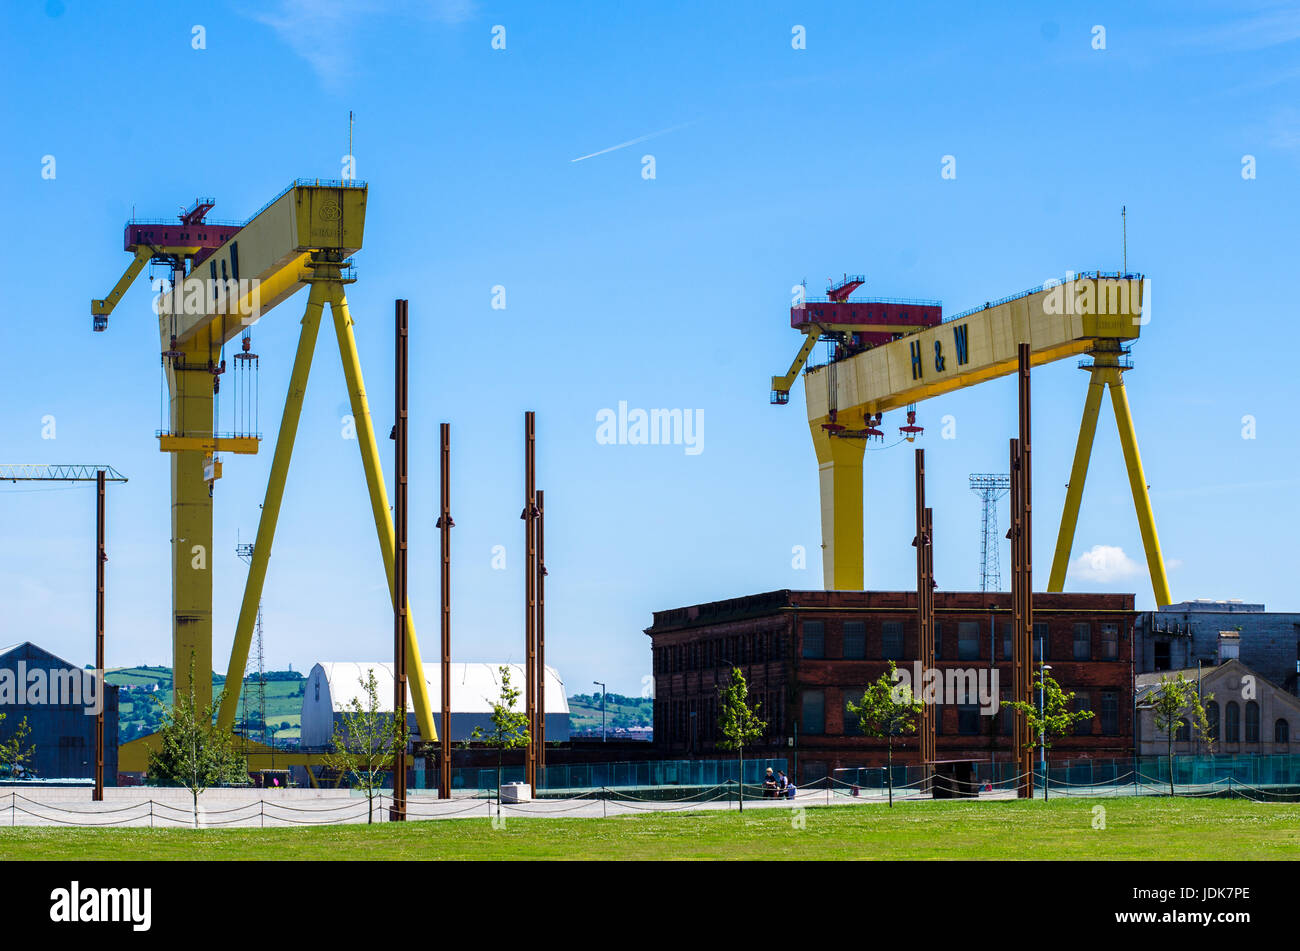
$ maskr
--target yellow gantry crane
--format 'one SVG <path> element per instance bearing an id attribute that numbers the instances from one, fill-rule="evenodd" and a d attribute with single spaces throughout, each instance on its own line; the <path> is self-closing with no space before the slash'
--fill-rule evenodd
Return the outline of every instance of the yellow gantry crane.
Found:
<path id="1" fill-rule="evenodd" d="M 1172 601 L 1122 374 L 1131 367 L 1127 344 L 1141 332 L 1144 283 L 1141 274 L 1093 272 L 1075 274 L 954 316 L 942 317 L 940 302 L 890 299 L 850 300 L 849 296 L 866 279 L 856 274 L 830 286 L 826 299 L 797 299 L 791 310 L 791 325 L 806 337 L 788 373 L 772 377 L 772 403 L 783 403 L 819 339 L 833 347 L 830 362 L 804 372 L 809 425 L 819 465 L 824 583 L 827 590 L 861 590 L 864 578 L 862 457 L 868 440 L 884 435 L 879 429 L 884 412 L 1015 372 L 1018 344 L 1029 343 L 1032 366 L 1083 355 L 1090 380 L 1047 590 L 1063 590 L 1103 392 L 1110 392 L 1156 603 L 1160 607 Z M 917 429 L 910 411 L 907 430 Z"/>
<path id="2" fill-rule="evenodd" d="M 349 257 L 362 247 L 367 195 L 365 182 L 298 179 L 244 223 L 208 222 L 213 199 L 200 199 L 175 221 L 132 221 L 127 224 L 124 245 L 134 259 L 107 298 L 91 302 L 94 330 L 105 331 L 110 313 L 148 262 L 171 268 L 171 280 L 156 299 L 169 408 L 164 428 L 158 431 L 159 448 L 171 458 L 173 667 L 176 693 L 190 689 L 191 658 L 197 676 L 192 688 L 201 707 L 211 702 L 213 485 L 221 473 L 217 452 L 257 453 L 261 435 L 246 428 L 220 433 L 215 400 L 225 368 L 223 346 L 302 288 L 310 288 L 225 680 L 234 689 L 224 697 L 217 722 L 226 730 L 233 726 L 293 448 L 324 306 L 330 306 L 382 557 L 392 596 L 395 533 L 344 286 L 356 280 Z M 419 675 L 410 679 L 412 701 L 420 734 L 432 742 L 437 738 L 425 680 Z M 123 770 L 142 770 L 151 736 L 124 746 L 121 753 Z M 406 668 L 423 670 L 414 623 L 407 605 Z"/>

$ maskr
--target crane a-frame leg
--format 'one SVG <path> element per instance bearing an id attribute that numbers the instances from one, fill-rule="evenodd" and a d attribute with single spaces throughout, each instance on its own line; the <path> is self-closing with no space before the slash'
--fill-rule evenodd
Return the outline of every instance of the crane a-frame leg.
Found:
<path id="1" fill-rule="evenodd" d="M 1132 493 L 1157 607 L 1168 605 L 1172 601 L 1146 482 L 1126 393 L 1122 381 L 1118 379 L 1108 383 Z"/>
<path id="2" fill-rule="evenodd" d="M 1099 377 L 1098 368 L 1094 367 L 1090 373 L 1090 380 L 1058 534 L 1058 538 L 1047 590 L 1051 592 L 1062 592 L 1074 539 L 1079 511 L 1105 385 Z"/>
<path id="3" fill-rule="evenodd" d="M 329 284 L 331 310 L 364 469 L 391 598 L 395 596 L 394 585 L 395 531 L 360 367 L 351 318 L 341 281 Z M 406 609 L 406 641 L 405 658 L 410 693 L 420 735 L 428 743 L 438 739 L 435 727 L 409 600 Z"/>
<path id="4" fill-rule="evenodd" d="M 253 629 L 275 531 L 324 304 L 329 303 L 335 326 L 356 432 L 392 599 L 395 534 L 361 371 L 339 263 L 314 258 L 310 292 L 260 520 L 228 671 L 227 684 L 242 684 Z M 408 679 L 420 737 L 432 742 L 437 738 L 413 620 L 408 603 L 406 635 L 406 664 L 418 674 Z M 238 701 L 238 691 L 225 696 L 218 723 L 227 729 L 233 724 Z"/>
<path id="5" fill-rule="evenodd" d="M 303 402 L 318 335 L 324 305 L 328 299 L 328 284 L 322 281 L 312 284 L 297 348 L 254 545 L 226 678 L 226 685 L 243 685 L 252 634 L 260 602 Z M 218 726 L 227 731 L 233 726 L 239 698 L 239 690 L 224 696 L 218 720 Z"/>
<path id="6" fill-rule="evenodd" d="M 1117 353 L 1097 352 L 1090 370 L 1091 377 L 1058 536 L 1048 587 L 1049 592 L 1062 592 L 1073 543 L 1081 500 L 1095 434 L 1103 387 L 1109 389 L 1155 599 L 1158 607 L 1169 604 L 1172 600 L 1132 419 L 1122 378 L 1123 367 L 1119 366 Z"/>

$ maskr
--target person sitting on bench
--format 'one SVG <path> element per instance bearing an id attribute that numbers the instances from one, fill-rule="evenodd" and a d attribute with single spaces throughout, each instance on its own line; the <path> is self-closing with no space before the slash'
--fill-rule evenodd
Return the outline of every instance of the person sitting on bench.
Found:
<path id="1" fill-rule="evenodd" d="M 783 797 L 787 799 L 794 799 L 797 789 L 794 783 L 788 779 L 784 771 L 778 771 L 777 788 L 777 793 L 778 797 Z"/>

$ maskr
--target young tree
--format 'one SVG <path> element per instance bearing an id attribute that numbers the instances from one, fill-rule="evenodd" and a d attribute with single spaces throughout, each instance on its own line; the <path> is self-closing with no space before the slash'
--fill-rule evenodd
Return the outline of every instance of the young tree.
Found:
<path id="1" fill-rule="evenodd" d="M 767 723 L 758 717 L 759 703 L 755 702 L 751 708 L 748 702 L 748 690 L 746 681 L 739 667 L 733 667 L 729 682 L 719 687 L 719 729 L 722 736 L 719 746 L 725 749 L 735 749 L 738 753 L 739 775 L 739 809 L 743 812 L 744 791 L 743 770 L 743 753 L 745 746 L 760 738 L 766 729 Z"/>
<path id="2" fill-rule="evenodd" d="M 159 749 L 149 751 L 148 772 L 152 778 L 179 783 L 191 792 L 195 827 L 198 827 L 197 799 L 199 794 L 209 787 L 247 779 L 247 764 L 235 748 L 232 734 L 216 725 L 215 719 L 225 693 L 225 688 L 203 711 L 198 708 L 194 690 L 194 657 L 192 653 L 190 661 L 190 688 L 169 711 L 163 711 Z M 162 703 L 155 696 L 154 703 Z"/>
<path id="3" fill-rule="evenodd" d="M 26 740 L 31 731 L 26 716 L 16 726 L 12 734 L 5 740 L 0 742 L 0 777 L 17 778 L 31 776 L 31 769 L 27 764 L 31 761 L 35 750 L 34 745 L 27 745 Z M 6 714 L 0 712 L 0 723 L 6 718 Z"/>
<path id="4" fill-rule="evenodd" d="M 915 732 L 923 704 L 913 696 L 910 685 L 896 683 L 896 665 L 890 660 L 889 670 L 868 686 L 858 704 L 848 701 L 847 711 L 858 718 L 859 728 L 866 736 L 887 739 L 887 779 L 889 804 L 892 809 L 892 745 L 894 736 Z"/>
<path id="5" fill-rule="evenodd" d="M 365 694 L 365 704 L 359 696 L 354 696 L 341 712 L 341 722 L 335 722 L 332 742 L 333 750 L 324 757 L 327 768 L 349 776 L 353 785 L 364 790 L 368 805 L 368 823 L 373 823 L 373 801 L 382 785 L 383 776 L 393 768 L 398 750 L 405 746 L 408 736 L 404 715 L 395 716 L 385 712 L 378 696 L 378 687 L 374 669 L 369 667 L 366 678 L 358 681 Z"/>
<path id="6" fill-rule="evenodd" d="M 1041 664 L 1037 678 L 1032 685 L 1032 690 L 1040 695 L 1042 706 L 1041 715 L 1037 704 L 1023 701 L 1009 701 L 1003 705 L 1025 714 L 1029 726 L 1030 740 L 1024 744 L 1024 749 L 1042 749 L 1044 761 L 1047 749 L 1051 748 L 1050 738 L 1064 735 L 1073 730 L 1076 724 L 1095 716 L 1091 711 L 1076 711 L 1072 710 L 1075 693 L 1064 691 Z M 1048 777 L 1044 769 L 1044 801 L 1048 798 Z"/>
<path id="7" fill-rule="evenodd" d="M 1166 735 L 1169 766 L 1170 796 L 1175 795 L 1173 746 L 1175 737 L 1183 723 L 1184 714 L 1188 714 L 1189 725 L 1192 731 L 1211 748 L 1213 743 L 1202 698 L 1198 693 L 1196 682 L 1188 679 L 1179 673 L 1173 681 L 1164 676 L 1145 701 L 1153 711 L 1156 730 Z M 1213 693 L 1203 699 L 1213 699 Z"/>
<path id="8" fill-rule="evenodd" d="M 520 693 L 519 689 L 512 687 L 508 665 L 498 667 L 501 678 L 501 689 L 497 701 L 488 700 L 491 706 L 491 730 L 485 733 L 479 726 L 473 730 L 470 739 L 483 739 L 487 746 L 495 748 L 498 752 L 497 773 L 497 809 L 500 814 L 503 757 L 506 750 L 526 747 L 529 743 L 528 712 L 515 709 Z"/>

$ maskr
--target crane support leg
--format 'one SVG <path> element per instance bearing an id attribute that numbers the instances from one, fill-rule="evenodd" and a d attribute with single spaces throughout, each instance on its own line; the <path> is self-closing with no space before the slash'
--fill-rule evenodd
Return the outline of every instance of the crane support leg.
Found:
<path id="1" fill-rule="evenodd" d="M 1047 591 L 1060 593 L 1063 589 L 1076 529 L 1078 516 L 1105 385 L 1097 368 L 1093 368 L 1091 374 L 1063 511 Z"/>
<path id="2" fill-rule="evenodd" d="M 193 693 L 197 709 L 206 710 L 212 699 L 212 572 L 213 502 L 204 475 L 204 451 L 198 450 L 170 452 L 172 568 L 173 593 L 172 618 L 175 699 L 179 702 L 191 689 L 191 669 L 194 675 Z M 171 401 L 170 431 L 211 437 L 213 425 L 213 377 L 207 370 L 208 350 L 186 348 L 180 363 L 169 368 Z"/>
<path id="3" fill-rule="evenodd" d="M 1157 607 L 1161 607 L 1172 603 L 1164 564 L 1145 478 L 1125 389 L 1121 379 L 1109 382 L 1109 389 L 1122 447 Z"/>
<path id="4" fill-rule="evenodd" d="M 253 629 L 256 620 L 297 430 L 324 306 L 329 300 L 328 283 L 319 282 L 312 284 L 293 365 L 288 391 L 278 434 L 239 616 L 226 679 L 226 685 L 243 685 Z M 234 725 L 239 699 L 239 688 L 227 694 L 223 699 L 218 721 L 219 727 L 227 731 Z"/>
<path id="5" fill-rule="evenodd" d="M 364 468 L 391 598 L 393 598 L 395 533 L 356 346 L 352 321 L 341 283 L 329 283 L 331 309 Z M 406 617 L 406 670 L 414 672 L 408 681 L 419 733 L 424 741 L 432 742 L 438 739 L 432 715 L 427 685 L 424 677 L 413 617 L 408 603 Z"/>
<path id="6" fill-rule="evenodd" d="M 810 425 L 819 465 L 820 497 L 822 525 L 823 587 L 828 590 L 864 590 L 863 461 L 866 440 L 832 436 L 816 422 Z"/>

